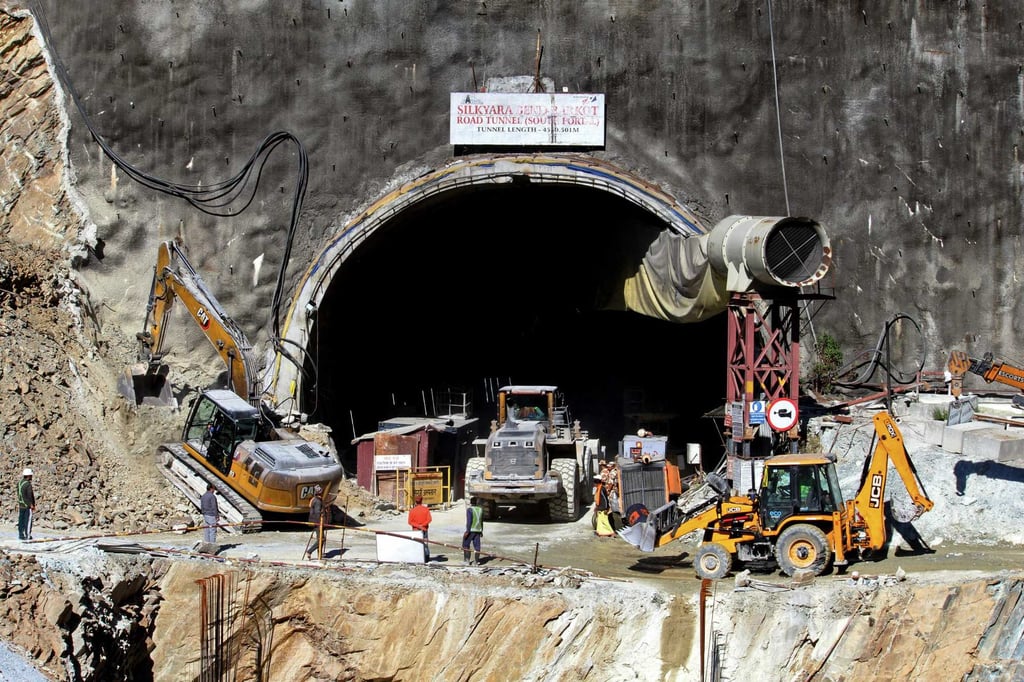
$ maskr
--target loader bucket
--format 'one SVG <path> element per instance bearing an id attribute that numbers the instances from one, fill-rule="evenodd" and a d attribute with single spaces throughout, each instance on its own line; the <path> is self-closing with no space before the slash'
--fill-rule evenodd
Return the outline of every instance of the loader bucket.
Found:
<path id="1" fill-rule="evenodd" d="M 167 378 L 169 368 L 165 365 L 158 365 L 154 369 L 145 363 L 137 363 L 126 368 L 118 380 L 118 392 L 136 405 L 145 405 L 177 407 L 177 403 L 171 391 L 171 385 Z"/>
<path id="2" fill-rule="evenodd" d="M 653 551 L 657 535 L 657 531 L 653 520 L 653 516 L 649 516 L 647 521 L 641 522 L 618 530 L 618 534 L 630 544 L 644 552 L 649 552 Z"/>

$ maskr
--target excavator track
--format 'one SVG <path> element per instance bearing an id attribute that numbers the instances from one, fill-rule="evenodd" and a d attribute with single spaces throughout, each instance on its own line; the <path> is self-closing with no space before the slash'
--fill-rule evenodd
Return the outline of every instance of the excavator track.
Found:
<path id="1" fill-rule="evenodd" d="M 212 483 L 217 494 L 221 519 L 222 529 L 229 533 L 248 532 L 258 532 L 261 528 L 262 516 L 260 511 L 219 478 L 215 476 L 198 462 L 179 443 L 165 443 L 159 447 L 156 454 L 157 466 L 161 473 L 199 509 L 200 505 L 200 496 L 206 492 L 207 484 Z"/>

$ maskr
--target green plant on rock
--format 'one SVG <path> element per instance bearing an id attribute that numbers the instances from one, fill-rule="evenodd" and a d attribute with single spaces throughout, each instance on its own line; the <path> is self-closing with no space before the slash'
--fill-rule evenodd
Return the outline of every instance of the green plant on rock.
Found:
<path id="1" fill-rule="evenodd" d="M 829 334 L 825 333 L 820 336 L 819 342 L 815 345 L 815 361 L 811 368 L 810 382 L 813 389 L 820 393 L 828 393 L 832 391 L 838 372 L 842 365 L 842 352 L 838 340 Z"/>

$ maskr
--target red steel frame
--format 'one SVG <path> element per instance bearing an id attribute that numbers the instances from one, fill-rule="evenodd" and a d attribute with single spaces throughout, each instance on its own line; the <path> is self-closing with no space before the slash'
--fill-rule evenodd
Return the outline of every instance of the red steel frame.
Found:
<path id="1" fill-rule="evenodd" d="M 730 454 L 741 454 L 734 451 L 737 444 L 742 441 L 744 454 L 750 455 L 750 443 L 754 437 L 754 430 L 749 423 L 749 406 L 753 400 L 765 400 L 768 404 L 780 398 L 789 398 L 796 402 L 799 394 L 799 344 L 800 322 L 797 297 L 782 300 L 764 300 L 757 292 L 732 293 L 728 309 L 727 370 L 726 405 L 743 401 L 743 425 L 733 425 L 730 410 L 726 410 L 725 425 L 734 434 L 737 427 L 742 429 L 742 440 L 736 435 L 728 440 Z M 799 437 L 797 425 L 788 432 L 793 452 Z"/>

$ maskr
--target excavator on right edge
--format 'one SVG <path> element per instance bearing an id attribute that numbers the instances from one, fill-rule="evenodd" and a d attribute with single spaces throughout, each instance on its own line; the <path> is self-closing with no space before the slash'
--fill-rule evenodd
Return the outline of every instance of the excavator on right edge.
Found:
<path id="1" fill-rule="evenodd" d="M 884 411 L 873 417 L 876 444 L 865 460 L 859 489 L 852 500 L 844 500 L 835 466 L 835 457 L 829 454 L 781 454 L 765 460 L 759 489 L 748 496 L 734 495 L 725 479 L 711 472 L 705 480 L 713 495 L 684 509 L 680 498 L 648 513 L 646 520 L 618 531 L 621 538 L 647 553 L 697 531 L 703 533 L 694 557 L 695 572 L 700 579 L 724 579 L 737 564 L 777 565 L 788 577 L 805 570 L 816 576 L 834 567 L 843 567 L 884 547 L 887 539 L 884 501 L 890 462 L 906 486 L 914 507 L 905 515 L 894 509 L 897 520 L 908 523 L 933 507 L 904 445 L 902 435 L 891 415 Z"/>
<path id="2" fill-rule="evenodd" d="M 959 398 L 962 392 L 963 378 L 967 372 L 980 376 L 988 383 L 997 383 L 1011 386 L 1024 391 L 1024 369 L 996 360 L 992 352 L 986 352 L 981 359 L 972 358 L 962 351 L 953 351 L 950 355 L 948 362 L 948 369 L 951 375 L 950 393 L 955 398 Z M 1012 396 L 1012 403 L 1015 407 L 1024 408 L 1024 394 Z"/>

